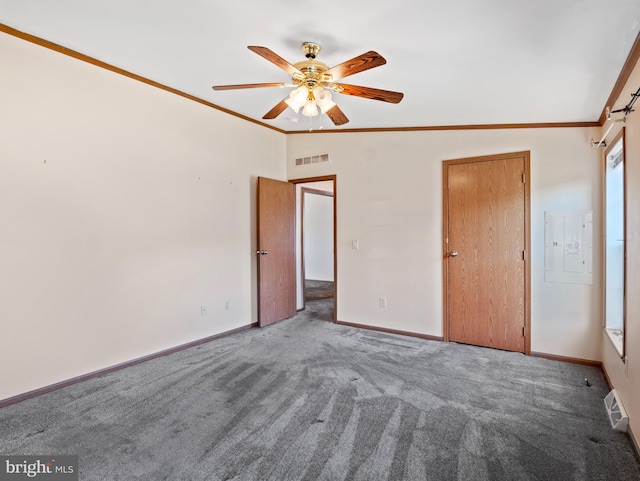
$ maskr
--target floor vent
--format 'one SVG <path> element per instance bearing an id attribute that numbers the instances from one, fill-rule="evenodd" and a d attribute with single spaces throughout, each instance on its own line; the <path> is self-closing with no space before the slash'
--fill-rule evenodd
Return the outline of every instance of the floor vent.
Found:
<path id="1" fill-rule="evenodd" d="M 299 166 L 318 163 L 329 162 L 329 154 L 319 154 L 319 155 L 297 158 L 295 160 L 295 166 Z"/>
<path id="2" fill-rule="evenodd" d="M 614 429 L 625 432 L 627 431 L 628 417 L 626 412 L 619 398 L 617 391 L 614 388 L 604 399 L 605 406 L 612 426 Z"/>

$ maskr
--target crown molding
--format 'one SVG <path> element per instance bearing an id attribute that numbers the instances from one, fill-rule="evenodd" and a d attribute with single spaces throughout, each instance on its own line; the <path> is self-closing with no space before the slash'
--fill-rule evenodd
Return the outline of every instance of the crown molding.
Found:
<path id="1" fill-rule="evenodd" d="M 327 129 L 308 131 L 285 131 L 286 135 L 293 134 L 309 134 L 338 133 L 386 132 L 398 132 L 464 130 L 488 130 L 511 129 L 553 128 L 573 128 L 598 127 L 602 124 L 596 121 L 590 122 L 565 122 L 543 123 L 522 123 L 500 124 L 481 124 L 459 125 L 426 126 L 406 127 L 374 128 L 346 129 Z"/>
<path id="2" fill-rule="evenodd" d="M 640 33 L 639 33 L 622 68 L 617 80 L 607 101 L 603 108 L 598 122 L 601 127 L 606 121 L 606 108 L 609 107 L 613 108 L 613 105 L 621 94 L 623 89 L 633 70 L 640 59 Z"/>

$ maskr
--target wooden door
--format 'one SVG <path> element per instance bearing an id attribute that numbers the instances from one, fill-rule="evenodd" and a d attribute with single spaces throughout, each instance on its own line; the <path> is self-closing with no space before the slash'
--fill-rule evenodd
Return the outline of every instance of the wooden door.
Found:
<path id="1" fill-rule="evenodd" d="M 445 329 L 448 319 L 448 340 L 457 342 L 528 353 L 530 345 L 527 338 L 529 301 L 529 275 L 527 255 L 529 223 L 528 184 L 529 152 L 517 153 L 444 162 L 445 244 Z"/>
<path id="2" fill-rule="evenodd" d="M 296 314 L 295 232 L 295 184 L 259 177 L 257 185 L 258 206 L 257 211 L 258 255 L 258 323 L 262 327 L 292 316 Z"/>

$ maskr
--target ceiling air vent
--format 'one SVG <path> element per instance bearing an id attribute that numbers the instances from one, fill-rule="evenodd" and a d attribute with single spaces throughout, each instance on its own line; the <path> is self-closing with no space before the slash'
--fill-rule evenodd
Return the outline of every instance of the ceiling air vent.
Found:
<path id="1" fill-rule="evenodd" d="M 329 162 L 329 154 L 320 154 L 306 157 L 296 158 L 295 161 L 295 166 L 300 166 L 304 165 L 320 163 Z"/>

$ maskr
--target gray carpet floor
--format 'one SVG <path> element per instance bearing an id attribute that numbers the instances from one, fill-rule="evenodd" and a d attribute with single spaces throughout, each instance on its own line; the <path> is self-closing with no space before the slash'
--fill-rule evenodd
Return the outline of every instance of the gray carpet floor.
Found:
<path id="1" fill-rule="evenodd" d="M 335 287 L 334 286 L 334 282 L 330 281 L 322 281 L 305 279 L 305 290 L 304 288 L 305 301 L 310 301 L 323 299 L 334 298 Z"/>
<path id="2" fill-rule="evenodd" d="M 312 301 L 300 315 L 262 329 L 253 329 L 113 373 L 0 409 L 0 454 L 78 454 L 81 480 L 278 480 L 474 480 L 639 480 L 640 468 L 627 434 L 611 430 L 602 400 L 609 390 L 599 369 L 477 347 L 423 340 L 341 326 L 318 319 L 331 310 L 321 301 Z"/>

